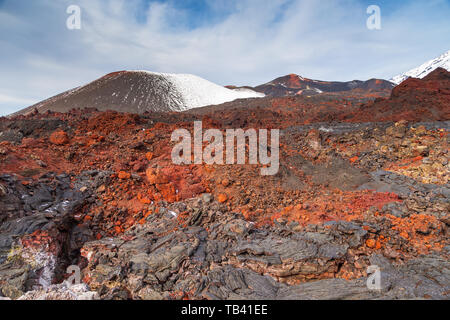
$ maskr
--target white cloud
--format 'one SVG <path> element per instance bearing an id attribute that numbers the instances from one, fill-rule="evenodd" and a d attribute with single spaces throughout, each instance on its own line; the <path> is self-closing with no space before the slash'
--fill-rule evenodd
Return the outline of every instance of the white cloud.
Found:
<path id="1" fill-rule="evenodd" d="M 32 104 L 37 100 L 35 99 L 27 99 L 19 98 L 16 96 L 11 96 L 4 94 L 0 93 L 0 117 L 14 112 L 23 107 L 23 108 L 28 106 Z"/>
<path id="2" fill-rule="evenodd" d="M 204 23 L 194 29 L 189 27 L 189 15 L 168 3 L 152 3 L 145 13 L 146 21 L 138 21 L 136 17 L 143 5 L 139 0 L 116 0 L 44 1 L 6 0 L 0 10 L 0 42 L 4 56 L 0 61 L 0 88 L 5 95 L 21 101 L 38 101 L 94 79 L 108 72 L 126 69 L 146 69 L 159 72 L 192 73 L 221 84 L 256 85 L 288 73 L 298 73 L 307 77 L 326 80 L 347 80 L 377 77 L 388 78 L 448 50 L 450 27 L 443 14 L 435 13 L 436 8 L 450 9 L 446 2 L 417 2 L 396 12 L 384 12 L 381 31 L 369 31 L 366 27 L 366 8 L 356 0 L 339 1 L 329 0 L 276 0 L 272 1 L 250 0 L 210 1 L 216 14 L 222 11 L 232 12 L 219 18 L 214 24 Z M 76 3 L 82 7 L 82 30 L 70 31 L 65 28 L 66 6 Z M 420 18 L 433 13 L 434 19 Z M 0 107 L 7 103 L 0 99 Z"/>
<path id="3" fill-rule="evenodd" d="M 0 104 L 19 104 L 26 105 L 33 102 L 33 100 L 31 99 L 26 99 L 18 98 L 13 96 L 9 96 L 5 94 L 0 93 Z"/>

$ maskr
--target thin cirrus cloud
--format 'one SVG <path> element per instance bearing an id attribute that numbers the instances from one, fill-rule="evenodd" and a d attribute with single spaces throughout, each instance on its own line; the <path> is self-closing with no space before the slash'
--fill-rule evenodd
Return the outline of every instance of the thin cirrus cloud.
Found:
<path id="1" fill-rule="evenodd" d="M 392 2 L 378 0 L 382 13 L 382 30 L 373 31 L 366 29 L 366 8 L 373 3 L 363 0 L 270 0 L 187 0 L 183 1 L 115 0 L 41 0 L 37 1 L 19 0 L 0 0 L 0 114 L 7 114 L 66 90 L 83 84 L 112 71 L 128 69 L 146 69 L 159 72 L 192 73 L 220 84 L 253 85 L 264 83 L 287 73 L 296 73 L 312 78 L 324 80 L 345 80 L 377 78 L 387 78 L 411 68 L 448 50 L 450 41 L 449 2 L 445 0 Z M 67 7 L 74 4 L 81 7 L 82 30 L 70 30 L 66 29 Z"/>

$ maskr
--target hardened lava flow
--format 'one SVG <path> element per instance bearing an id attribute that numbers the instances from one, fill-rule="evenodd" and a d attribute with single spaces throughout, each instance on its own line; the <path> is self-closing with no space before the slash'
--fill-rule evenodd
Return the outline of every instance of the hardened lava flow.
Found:
<path id="1" fill-rule="evenodd" d="M 149 112 L 137 114 L 92 109 L 37 112 L 0 119 L 0 297 L 15 299 L 412 299 L 448 299 L 450 290 L 449 234 L 450 216 L 449 154 L 450 86 L 449 73 L 441 68 L 422 79 L 408 79 L 387 94 L 383 83 L 374 83 L 369 92 L 362 89 L 280 97 L 275 95 L 178 112 Z M 260 176 L 260 165 L 176 165 L 171 161 L 172 131 L 182 128 L 192 131 L 194 121 L 202 121 L 205 128 L 280 129 L 280 165 L 278 173 L 272 176 Z M 366 284 L 368 266 L 378 266 L 382 272 L 381 290 L 370 290 Z M 65 281 L 67 266 L 79 266 L 82 284 L 70 287 Z M 302 83 L 290 77 L 288 84 L 302 90 Z"/>

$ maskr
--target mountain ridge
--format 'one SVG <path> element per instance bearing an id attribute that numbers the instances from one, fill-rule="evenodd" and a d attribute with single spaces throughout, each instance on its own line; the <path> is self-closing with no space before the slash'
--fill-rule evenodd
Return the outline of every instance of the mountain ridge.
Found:
<path id="1" fill-rule="evenodd" d="M 358 89 L 370 91 L 378 91 L 391 90 L 395 85 L 387 80 L 379 79 L 370 79 L 366 81 L 354 80 L 345 82 L 335 81 L 330 81 L 314 80 L 295 74 L 291 74 L 282 76 L 264 84 L 254 87 L 255 91 L 264 93 L 265 95 L 277 97 L 282 96 L 309 95 L 315 95 L 326 92 L 343 92 Z"/>

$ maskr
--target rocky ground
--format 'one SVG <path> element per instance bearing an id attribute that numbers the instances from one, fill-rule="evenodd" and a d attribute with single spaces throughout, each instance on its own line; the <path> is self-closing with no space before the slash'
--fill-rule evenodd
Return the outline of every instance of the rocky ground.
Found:
<path id="1" fill-rule="evenodd" d="M 41 114 L 0 119 L 0 299 L 448 299 L 450 291 L 450 247 L 448 229 L 450 222 L 449 119 L 442 117 L 425 122 L 385 119 L 381 122 L 364 122 L 345 116 L 341 101 L 335 102 L 316 96 L 317 102 L 306 102 L 305 98 L 280 98 L 272 100 L 250 101 L 248 108 L 240 112 L 216 107 L 217 113 L 204 109 L 185 113 L 133 115 L 91 110 Z M 181 127 L 192 129 L 194 120 L 203 120 L 204 127 L 228 128 L 240 127 L 281 128 L 280 172 L 274 176 L 260 176 L 258 165 L 172 165 L 170 155 L 173 144 L 169 139 L 172 131 Z M 377 265 L 381 270 L 381 290 L 370 290 L 366 285 L 368 267 Z M 65 270 L 72 265 L 80 266 L 82 283 L 72 287 L 65 281 L 69 276 Z M 332 122 L 322 111 L 323 99 L 327 100 L 346 122 Z M 306 117 L 292 117 L 291 112 L 303 109 Z M 307 103 L 316 104 L 315 112 L 306 108 Z M 353 114 L 359 108 L 356 104 L 347 111 Z M 357 103 L 349 98 L 349 104 Z"/>

